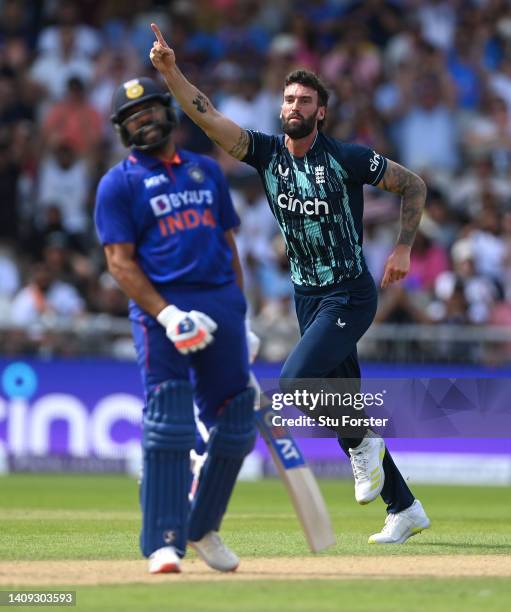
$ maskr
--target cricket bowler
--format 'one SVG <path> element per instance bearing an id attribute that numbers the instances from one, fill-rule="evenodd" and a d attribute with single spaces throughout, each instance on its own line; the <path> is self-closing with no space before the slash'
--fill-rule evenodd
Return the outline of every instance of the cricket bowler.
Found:
<path id="1" fill-rule="evenodd" d="M 256 168 L 263 182 L 269 204 L 284 236 L 294 285 L 296 310 L 302 337 L 286 361 L 281 374 L 282 381 L 301 379 L 361 379 L 356 344 L 373 322 L 377 305 L 377 290 L 364 260 L 362 244 L 363 185 L 367 183 L 401 195 L 401 226 L 396 246 L 386 262 L 382 288 L 405 278 L 410 268 L 410 253 L 425 202 L 426 187 L 422 179 L 409 170 L 363 146 L 346 143 L 325 136 L 321 131 L 327 112 L 328 92 L 315 73 L 299 69 L 287 76 L 284 86 L 281 113 L 283 135 L 273 136 L 244 129 L 216 110 L 208 98 L 185 78 L 177 66 L 174 51 L 168 46 L 156 24 L 151 24 L 156 37 L 149 57 L 183 110 L 211 139 L 232 156 Z M 369 544 L 400 544 L 431 525 L 419 500 L 415 499 L 395 464 L 382 439 L 366 428 L 351 438 L 339 433 L 339 443 L 351 461 L 355 482 L 355 498 L 359 504 L 368 504 L 381 495 L 387 506 L 387 517 L 382 531 L 369 537 Z"/>

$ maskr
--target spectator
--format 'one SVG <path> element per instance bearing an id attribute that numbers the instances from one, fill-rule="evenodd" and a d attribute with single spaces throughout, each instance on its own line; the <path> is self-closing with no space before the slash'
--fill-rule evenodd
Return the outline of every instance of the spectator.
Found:
<path id="1" fill-rule="evenodd" d="M 11 320 L 13 324 L 17 326 L 28 327 L 34 325 L 40 325 L 41 320 L 51 321 L 56 319 L 67 320 L 75 318 L 83 313 L 84 304 L 77 291 L 72 285 L 53 279 L 46 266 L 40 263 L 33 265 L 30 282 L 18 292 L 12 303 Z"/>
<path id="2" fill-rule="evenodd" d="M 228 116 L 244 128 L 258 130 L 268 133 L 275 133 L 277 126 L 277 120 L 280 110 L 270 93 L 261 88 L 261 82 L 258 75 L 254 72 L 249 70 L 244 70 L 237 81 L 237 85 L 234 92 L 219 102 L 219 111 Z"/>
<path id="3" fill-rule="evenodd" d="M 418 19 L 421 26 L 422 34 L 425 40 L 432 45 L 441 49 L 446 50 L 451 47 L 455 35 L 456 27 L 456 14 L 453 2 L 447 2 L 444 0 L 431 0 L 428 2 L 420 2 L 417 14 Z"/>
<path id="4" fill-rule="evenodd" d="M 89 220 L 87 213 L 87 205 L 89 194 L 89 177 L 86 164 L 76 153 L 73 147 L 67 141 L 61 141 L 54 146 L 51 154 L 42 159 L 38 183 L 38 218 L 42 218 L 44 209 L 50 207 L 57 207 L 60 211 L 63 227 L 68 233 L 83 236 L 87 232 Z"/>
<path id="5" fill-rule="evenodd" d="M 342 26 L 342 36 L 338 36 L 340 41 L 331 52 L 326 55 L 321 63 L 321 71 L 325 78 L 334 83 L 342 74 L 350 74 L 353 78 L 356 85 L 363 89 L 370 89 L 376 82 L 381 70 L 381 58 L 377 48 L 367 39 L 367 33 L 362 25 L 356 22 L 350 22 Z"/>
<path id="6" fill-rule="evenodd" d="M 75 40 L 76 32 L 73 26 L 66 25 L 59 28 L 58 33 L 58 43 L 55 49 L 39 55 L 30 70 L 30 75 L 33 81 L 37 83 L 43 96 L 49 96 L 52 101 L 60 100 L 65 94 L 71 77 L 77 77 L 84 83 L 88 85 L 93 75 L 94 69 L 93 61 L 88 57 L 76 51 Z"/>
<path id="7" fill-rule="evenodd" d="M 239 216 L 243 219 L 236 236 L 238 251 L 244 271 L 244 286 L 253 308 L 258 312 L 265 298 L 261 293 L 260 279 L 264 273 L 264 268 L 273 265 L 272 246 L 272 240 L 276 232 L 276 224 L 268 206 L 265 194 L 262 190 L 260 179 L 257 174 L 253 173 L 240 179 L 240 187 L 233 194 L 234 205 Z"/>
<path id="8" fill-rule="evenodd" d="M 457 169 L 459 165 L 458 135 L 455 121 L 446 94 L 442 92 L 441 83 L 434 77 L 421 77 L 417 84 L 415 102 L 405 113 L 399 125 L 399 134 L 397 144 L 399 157 L 404 165 L 417 171 L 430 170 L 453 171 Z"/>
<path id="9" fill-rule="evenodd" d="M 470 111 L 474 111 L 479 105 L 482 87 L 482 55 L 480 47 L 476 44 L 474 44 L 473 33 L 465 29 L 460 28 L 456 34 L 455 41 L 455 47 L 449 52 L 447 66 L 456 88 L 457 104 L 460 109 Z"/>
<path id="10" fill-rule="evenodd" d="M 458 229 L 452 210 L 448 206 L 447 202 L 442 193 L 434 188 L 428 189 L 428 196 L 426 204 L 426 212 L 429 217 L 436 225 L 435 239 L 437 243 L 447 249 L 450 249 L 455 240 Z"/>
<path id="11" fill-rule="evenodd" d="M 78 77 L 72 76 L 69 80 L 67 86 L 67 93 L 64 99 L 50 108 L 42 126 L 42 134 L 43 144 L 47 146 L 64 142 L 79 155 L 86 156 L 94 153 L 102 137 L 102 119 L 87 98 L 83 81 Z"/>
<path id="12" fill-rule="evenodd" d="M 437 300 L 431 303 L 428 309 L 428 314 L 433 320 L 454 322 L 454 317 L 459 322 L 479 324 L 487 322 L 490 314 L 491 308 L 497 296 L 497 291 L 494 283 L 476 272 L 474 257 L 474 248 L 470 239 L 465 238 L 454 243 L 451 254 L 453 263 L 453 271 L 446 271 L 439 275 L 435 283 L 435 295 Z M 463 292 L 464 300 L 460 298 L 459 292 Z"/>
<path id="13" fill-rule="evenodd" d="M 474 230 L 470 233 L 469 238 L 471 241 L 474 257 L 475 268 L 478 273 L 493 281 L 498 287 L 502 287 L 504 276 L 504 268 L 506 253 L 506 245 L 501 235 L 502 225 L 501 214 L 496 206 L 490 205 L 482 210 L 477 219 L 477 224 Z"/>
<path id="14" fill-rule="evenodd" d="M 73 29 L 72 45 L 70 51 L 73 56 L 81 57 L 94 58 L 99 53 L 101 46 L 101 40 L 98 32 L 93 28 L 85 24 L 79 23 L 78 3 L 71 0 L 61 0 L 57 5 L 56 15 L 57 23 L 44 28 L 40 33 L 37 43 L 37 52 L 42 55 L 58 55 L 61 49 L 62 39 L 62 29 Z"/>
<path id="15" fill-rule="evenodd" d="M 433 291 L 436 280 L 439 275 L 448 269 L 448 259 L 447 254 L 443 246 L 438 243 L 440 233 L 440 229 L 434 221 L 426 214 L 424 214 L 419 227 L 413 249 L 412 248 L 410 271 L 404 284 L 408 290 L 420 292 L 429 295 Z"/>
<path id="16" fill-rule="evenodd" d="M 482 155 L 491 156 L 495 164 L 502 173 L 506 173 L 510 167 L 511 129 L 511 116 L 504 101 L 496 97 L 489 97 L 482 106 L 481 112 L 469 122 L 464 131 L 463 143 L 468 155 L 473 157 Z"/>

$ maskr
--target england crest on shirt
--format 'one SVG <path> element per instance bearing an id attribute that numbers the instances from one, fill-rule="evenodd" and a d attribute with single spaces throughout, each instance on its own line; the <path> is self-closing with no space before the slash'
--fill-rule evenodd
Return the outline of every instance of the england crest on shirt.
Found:
<path id="1" fill-rule="evenodd" d="M 316 166 L 314 171 L 316 184 L 320 185 L 325 183 L 325 171 L 324 166 L 320 165 L 321 166 Z"/>

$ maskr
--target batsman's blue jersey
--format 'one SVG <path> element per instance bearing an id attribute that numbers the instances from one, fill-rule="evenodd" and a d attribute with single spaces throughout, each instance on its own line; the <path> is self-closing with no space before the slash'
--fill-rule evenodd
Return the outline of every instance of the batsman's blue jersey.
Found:
<path id="1" fill-rule="evenodd" d="M 387 163 L 384 157 L 361 145 L 344 143 L 319 133 L 312 146 L 303 158 L 293 156 L 285 145 L 284 136 L 272 136 L 249 130 L 250 140 L 249 150 L 243 161 L 256 168 L 263 181 L 268 201 L 284 236 L 291 268 L 291 278 L 296 285 L 318 287 L 338 284 L 345 280 L 357 278 L 366 270 L 362 249 L 363 184 L 367 183 L 376 185 L 384 175 Z"/>
<path id="2" fill-rule="evenodd" d="M 226 181 L 217 163 L 211 159 L 188 151 L 178 150 L 170 162 L 164 163 L 156 158 L 137 151 L 108 171 L 99 183 L 96 200 L 95 219 L 97 230 L 102 244 L 131 243 L 135 245 L 137 261 L 145 274 L 161 294 L 168 298 L 173 286 L 220 286 L 235 280 L 232 262 L 232 253 L 223 233 L 239 224 L 239 219 L 234 210 Z M 140 310 L 133 302 L 130 307 L 132 319 L 140 314 Z"/>

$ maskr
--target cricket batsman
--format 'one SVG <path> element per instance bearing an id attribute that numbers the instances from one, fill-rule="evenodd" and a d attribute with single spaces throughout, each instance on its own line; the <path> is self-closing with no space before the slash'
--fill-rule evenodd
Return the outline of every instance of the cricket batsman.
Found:
<path id="1" fill-rule="evenodd" d="M 272 136 L 244 129 L 216 110 L 208 98 L 187 80 L 177 66 L 174 51 L 168 46 L 156 24 L 151 24 L 156 37 L 150 53 L 151 62 L 161 74 L 183 110 L 215 142 L 232 156 L 256 168 L 263 182 L 269 204 L 284 236 L 294 285 L 296 310 L 301 330 L 301 339 L 284 364 L 281 376 L 282 381 L 301 379 L 361 379 L 356 345 L 374 319 L 377 305 L 377 290 L 364 260 L 362 244 L 363 185 L 367 183 L 401 195 L 401 226 L 396 246 L 386 262 L 382 288 L 406 277 L 410 266 L 410 253 L 425 202 L 426 187 L 422 179 L 409 170 L 363 146 L 344 143 L 324 135 L 321 131 L 327 112 L 328 92 L 315 73 L 299 69 L 287 76 L 284 86 L 281 116 L 283 136 Z M 338 432 L 340 445 L 351 461 L 355 482 L 355 498 L 359 504 L 368 504 L 381 495 L 387 506 L 387 517 L 382 532 L 370 536 L 369 543 L 400 544 L 429 526 L 430 522 L 419 500 L 415 499 L 395 464 L 382 439 L 368 429 L 350 438 Z"/>
<path id="2" fill-rule="evenodd" d="M 254 390 L 249 387 L 249 366 L 248 333 L 252 359 L 257 351 L 258 340 L 246 327 L 246 304 L 242 290 L 241 270 L 232 231 L 239 224 L 223 174 L 214 160 L 174 147 L 173 135 L 176 119 L 170 95 L 145 76 L 123 83 L 114 94 L 112 121 L 124 145 L 131 149 L 127 158 L 106 172 L 98 185 L 95 214 L 96 229 L 104 248 L 109 270 L 130 299 L 130 321 L 146 398 L 142 423 L 143 471 L 140 494 L 142 521 L 140 544 L 143 555 L 149 558 L 150 573 L 179 572 L 188 541 L 209 566 L 220 571 L 234 571 L 240 559 L 223 543 L 218 531 L 244 457 L 252 450 L 255 441 Z M 190 453 L 196 442 L 194 402 L 209 433 L 207 455 L 191 507 L 188 499 L 191 484 Z"/>

